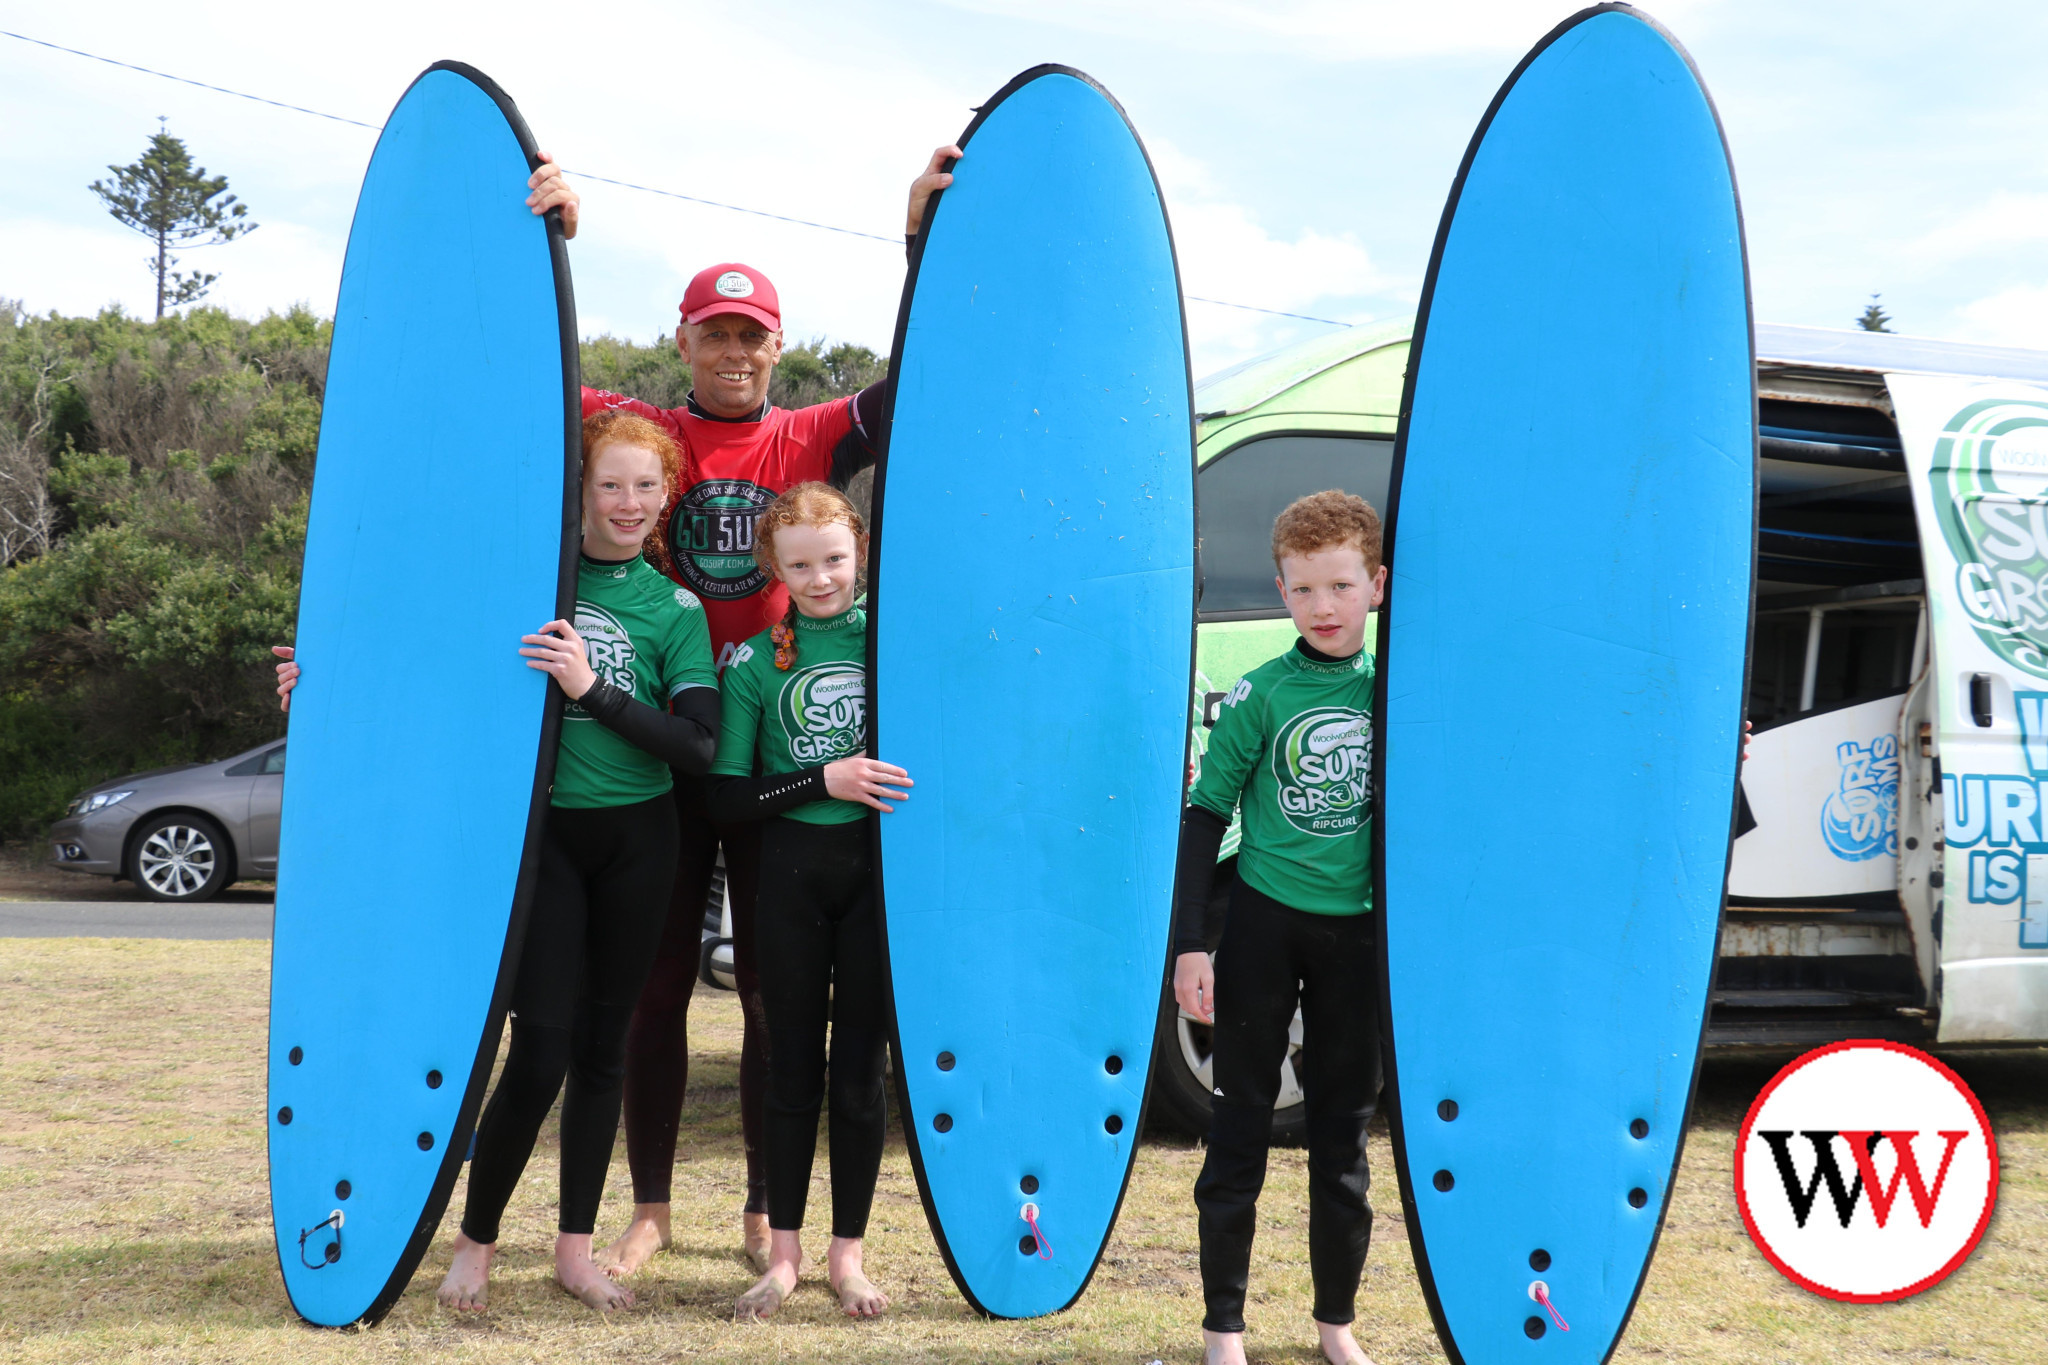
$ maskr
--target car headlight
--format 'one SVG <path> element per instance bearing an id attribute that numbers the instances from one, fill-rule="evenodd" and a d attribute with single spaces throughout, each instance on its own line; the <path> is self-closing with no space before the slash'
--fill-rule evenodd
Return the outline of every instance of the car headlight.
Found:
<path id="1" fill-rule="evenodd" d="M 132 789 L 93 794 L 79 799 L 79 803 L 74 803 L 80 813 L 87 814 L 119 803 L 134 794 Z"/>

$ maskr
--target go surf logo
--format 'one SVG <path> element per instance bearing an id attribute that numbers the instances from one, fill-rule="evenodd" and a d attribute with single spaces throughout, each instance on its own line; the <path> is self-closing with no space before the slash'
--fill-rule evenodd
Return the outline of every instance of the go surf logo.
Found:
<path id="1" fill-rule="evenodd" d="M 1738 1133 L 1734 1178 L 1737 1201 L 1753 1241 L 1776 1269 L 1809 1291 L 1843 1302 L 1878 1303 L 1903 1299 L 1937 1284 L 1963 1264 L 1982 1236 L 1994 1209 L 2000 1168 L 1995 1141 L 1984 1110 L 1963 1080 L 1937 1060 L 1903 1044 L 1855 1039 L 1814 1050 L 1782 1069 L 1758 1096 Z"/>
<path id="2" fill-rule="evenodd" d="M 1359 828 L 1366 815 L 1370 795 L 1371 733 L 1369 716 L 1351 708 L 1318 708 L 1295 716 L 1283 727 L 1274 744 L 1272 761 L 1281 811 L 1293 828 L 1321 837 L 1341 837 Z"/>
<path id="3" fill-rule="evenodd" d="M 673 560 L 685 581 L 700 597 L 729 602 L 755 594 L 767 583 L 767 575 L 753 559 L 755 523 L 761 509 L 774 499 L 775 493 L 749 479 L 716 479 L 697 483 L 684 493 L 668 523 L 668 540 Z"/>
<path id="4" fill-rule="evenodd" d="M 865 672 L 859 665 L 836 661 L 797 670 L 786 680 L 779 697 L 780 718 L 792 761 L 808 768 L 859 753 L 865 746 Z"/>
<path id="5" fill-rule="evenodd" d="M 1984 644 L 2006 661 L 2039 677 L 2048 678 L 2048 403 L 1992 399 L 1967 404 L 1949 419 L 1935 445 L 1931 470 L 1935 508 L 1946 546 L 1956 561 L 1956 595 Z"/>
<path id="6" fill-rule="evenodd" d="M 583 639 L 590 666 L 599 679 L 633 696 L 637 677 L 633 670 L 636 655 L 628 633 L 615 616 L 597 605 L 579 600 L 575 605 L 574 628 Z M 570 701 L 564 714 L 571 719 L 589 719 L 588 714 L 578 702 Z"/>

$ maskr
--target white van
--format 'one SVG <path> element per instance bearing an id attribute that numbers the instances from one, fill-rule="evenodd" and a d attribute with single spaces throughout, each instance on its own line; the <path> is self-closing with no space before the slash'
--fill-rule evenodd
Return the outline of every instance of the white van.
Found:
<path id="1" fill-rule="evenodd" d="M 1757 730 L 1743 777 L 1708 1046 L 1809 1045 L 1851 1036 L 1924 1043 L 2048 1042 L 2048 353 L 1945 343 L 1879 333 L 1759 325 L 1760 537 L 1748 713 Z M 1384 507 L 1410 328 L 1396 323 L 1326 335 L 1212 377 L 1195 389 L 1202 596 L 1192 723 L 1200 750 L 1220 699 L 1242 672 L 1286 648 L 1294 635 L 1272 587 L 1268 529 L 1277 510 L 1301 494 L 1338 485 Z M 1158 1112 L 1198 1132 L 1207 1114 L 1208 1027 L 1175 1011 L 1167 999 L 1159 1051 Z M 1298 1132 L 1300 1096 L 1289 1063 L 1276 1129 Z"/>

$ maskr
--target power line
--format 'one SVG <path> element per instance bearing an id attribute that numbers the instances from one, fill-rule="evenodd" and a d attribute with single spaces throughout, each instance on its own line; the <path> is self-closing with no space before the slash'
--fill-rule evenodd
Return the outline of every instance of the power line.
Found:
<path id="1" fill-rule="evenodd" d="M 23 42 L 197 88 L 366 129 L 382 132 L 382 126 L 183 77 L 1 29 L 0 34 Z M 574 173 L 587 180 L 725 210 L 859 238 L 901 245 L 905 238 L 887 236 L 731 204 L 608 177 L 580 170 Z M 1184 294 L 1188 301 L 1346 328 L 1355 324 L 1292 312 Z"/>
<path id="2" fill-rule="evenodd" d="M 52 43 L 10 31 L 0 30 L 0 34 L 39 46 L 203 89 L 381 132 L 381 126 L 270 99 L 202 82 Z"/>

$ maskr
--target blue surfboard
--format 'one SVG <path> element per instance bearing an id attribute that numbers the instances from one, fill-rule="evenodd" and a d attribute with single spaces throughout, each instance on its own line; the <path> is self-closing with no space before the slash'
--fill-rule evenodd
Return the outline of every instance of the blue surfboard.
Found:
<path id="1" fill-rule="evenodd" d="M 875 498 L 877 546 L 871 643 L 872 752 L 913 775 L 915 795 L 879 821 L 881 887 L 905 1129 L 928 1218 L 956 1283 L 977 1310 L 1012 1319 L 1059 1311 L 1083 1292 L 1115 1220 L 1139 1134 L 1168 943 L 1174 858 L 1187 742 L 1194 599 L 1191 392 L 1174 250 L 1147 155 L 1117 103 L 1080 72 L 1047 65 L 1022 73 L 984 106 L 959 142 L 967 154 L 928 211 L 898 321 L 892 372 L 893 426 Z"/>
<path id="2" fill-rule="evenodd" d="M 535 146 L 511 101 L 484 75 L 443 62 L 419 76 L 392 112 L 365 175 L 343 267 L 312 496 L 296 641 L 305 672 L 292 701 L 275 916 L 268 1070 L 270 1197 L 283 1279 L 296 1312 L 319 1326 L 377 1321 L 400 1295 L 435 1232 L 462 1164 L 496 1049 L 548 799 L 560 712 L 546 679 L 517 655 L 519 636 L 572 609 L 580 459 L 578 371 L 569 271 L 558 222 L 534 217 L 522 200 Z M 474 530 L 449 543 L 450 511 Z"/>
<path id="3" fill-rule="evenodd" d="M 1686 54 L 1667 33 L 1628 6 L 1604 5 L 1568 19 L 1525 58 L 1495 99 L 1465 155 L 1438 233 L 1415 335 L 1395 459 L 1389 595 L 1380 635 L 1383 819 L 1378 823 L 1393 1130 L 1413 1253 L 1440 1336 L 1453 1362 L 1602 1362 L 1617 1343 L 1643 1280 L 1671 1190 L 1699 1057 L 1729 853 L 1746 679 L 1756 495 L 1752 346 L 1744 242 L 1732 170 L 1714 108 Z"/>

